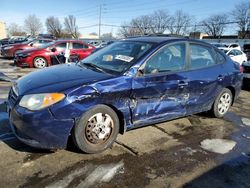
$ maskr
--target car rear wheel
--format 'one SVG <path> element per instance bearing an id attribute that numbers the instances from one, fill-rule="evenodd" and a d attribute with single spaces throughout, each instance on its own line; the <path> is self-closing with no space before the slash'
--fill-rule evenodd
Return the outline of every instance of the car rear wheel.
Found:
<path id="1" fill-rule="evenodd" d="M 103 151 L 111 146 L 115 140 L 118 134 L 119 130 L 119 120 L 116 113 L 109 107 L 105 105 L 98 105 L 93 108 L 84 114 L 81 118 L 76 124 L 76 125 L 73 130 L 73 139 L 75 143 L 78 147 L 81 150 L 86 153 L 98 153 L 102 151 Z"/>
<path id="2" fill-rule="evenodd" d="M 33 60 L 33 64 L 35 68 L 43 69 L 43 68 L 47 67 L 48 63 L 47 65 L 47 60 L 45 58 L 41 57 L 37 57 Z"/>
<path id="3" fill-rule="evenodd" d="M 224 88 L 220 94 L 219 94 L 214 103 L 212 108 L 212 112 L 215 117 L 220 118 L 224 116 L 228 111 L 232 103 L 233 99 L 232 93 L 229 89 L 225 88 Z"/>

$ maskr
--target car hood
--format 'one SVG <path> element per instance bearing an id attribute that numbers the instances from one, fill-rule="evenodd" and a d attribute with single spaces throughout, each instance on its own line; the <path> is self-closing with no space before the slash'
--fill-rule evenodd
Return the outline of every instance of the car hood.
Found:
<path id="1" fill-rule="evenodd" d="M 24 95 L 37 93 L 41 93 L 58 92 L 66 90 L 73 87 L 92 83 L 101 80 L 107 79 L 113 77 L 112 75 L 104 73 L 94 69 L 90 69 L 85 67 L 83 67 L 77 64 L 64 64 L 50 67 L 45 69 L 33 72 L 19 79 L 15 85 L 19 95 Z"/>
<path id="2" fill-rule="evenodd" d="M 19 54 L 26 54 L 35 52 L 43 50 L 46 50 L 42 48 L 34 48 L 30 49 L 22 50 L 23 51 L 16 53 Z"/>

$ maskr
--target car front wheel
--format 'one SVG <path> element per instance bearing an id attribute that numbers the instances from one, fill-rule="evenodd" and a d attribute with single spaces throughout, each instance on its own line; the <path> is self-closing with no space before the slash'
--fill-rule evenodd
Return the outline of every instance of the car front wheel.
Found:
<path id="1" fill-rule="evenodd" d="M 46 67 L 47 67 L 48 63 L 47 65 L 47 60 L 45 58 L 41 57 L 36 57 L 33 61 L 34 67 L 37 68 L 42 69 Z"/>
<path id="2" fill-rule="evenodd" d="M 232 103 L 233 99 L 232 93 L 229 89 L 225 88 L 224 88 L 220 94 L 219 94 L 214 103 L 212 110 L 214 116 L 218 118 L 220 118 L 224 116 L 228 111 Z"/>
<path id="3" fill-rule="evenodd" d="M 76 124 L 76 125 L 73 130 L 73 139 L 75 143 L 78 147 L 81 150 L 86 153 L 98 153 L 102 151 L 103 151 L 111 146 L 115 140 L 118 134 L 119 130 L 119 120 L 116 113 L 109 107 L 105 105 L 98 105 L 93 108 L 85 113 Z"/>

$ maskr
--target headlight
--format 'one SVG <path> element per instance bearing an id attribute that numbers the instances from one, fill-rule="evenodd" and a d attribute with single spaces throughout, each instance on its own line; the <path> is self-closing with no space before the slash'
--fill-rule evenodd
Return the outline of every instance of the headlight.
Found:
<path id="1" fill-rule="evenodd" d="M 37 111 L 35 110 L 40 110 L 47 107 L 52 105 L 64 99 L 65 97 L 65 95 L 61 93 L 45 93 L 43 94 L 37 94 L 27 95 L 23 96 L 19 104 L 22 107 L 26 108 L 30 110 Z"/>
<path id="2" fill-rule="evenodd" d="M 12 49 L 14 47 L 12 46 L 6 46 L 8 47 L 4 47 L 4 50 Z"/>
<path id="3" fill-rule="evenodd" d="M 20 53 L 19 54 L 15 54 L 20 57 L 25 58 L 31 55 L 31 53 L 24 54 Z"/>

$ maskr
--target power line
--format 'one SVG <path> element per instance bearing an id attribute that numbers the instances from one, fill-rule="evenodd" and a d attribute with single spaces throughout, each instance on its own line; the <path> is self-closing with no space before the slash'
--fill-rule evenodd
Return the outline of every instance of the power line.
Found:
<path id="1" fill-rule="evenodd" d="M 139 27 L 127 25 L 123 25 L 107 24 L 102 24 L 102 26 L 115 27 L 122 28 L 120 27 L 129 28 L 135 28 L 135 29 Z M 228 22 L 223 22 L 215 24 L 213 25 L 227 25 L 239 23 L 239 21 L 230 21 Z M 189 25 L 185 26 L 187 27 L 202 27 L 207 25 L 204 24 L 191 24 Z M 164 27 L 151 27 L 153 26 L 145 27 L 146 28 L 162 28 L 171 27 L 175 27 L 177 28 L 181 26 L 173 25 L 168 25 Z"/>

